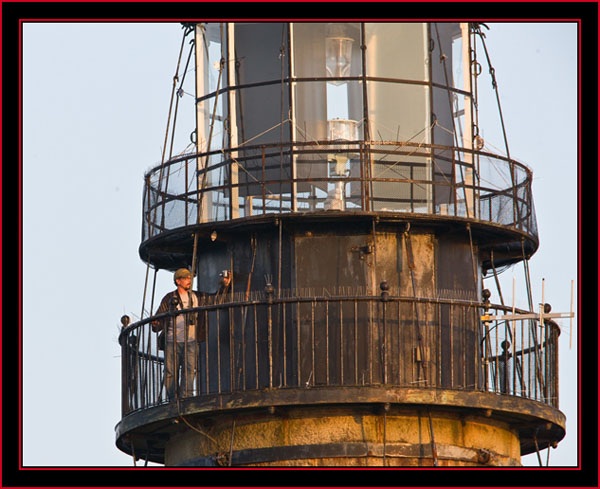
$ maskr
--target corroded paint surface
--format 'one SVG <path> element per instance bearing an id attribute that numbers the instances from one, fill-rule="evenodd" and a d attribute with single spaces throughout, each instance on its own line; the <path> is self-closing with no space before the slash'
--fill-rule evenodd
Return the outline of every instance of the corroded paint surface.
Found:
<path id="1" fill-rule="evenodd" d="M 520 464 L 520 446 L 517 432 L 507 424 L 484 416 L 461 416 L 436 410 L 416 409 L 391 409 L 387 412 L 376 412 L 371 408 L 357 408 L 342 407 L 329 409 L 317 408 L 292 408 L 251 414 L 225 415 L 209 419 L 187 418 L 185 427 L 190 427 L 173 436 L 166 446 L 166 465 L 181 465 L 207 456 L 228 465 L 230 455 L 245 454 L 244 465 L 336 466 L 341 465 L 431 465 L 435 463 L 439 466 L 460 465 L 491 466 Z M 433 444 L 431 434 L 430 425 L 433 429 Z"/>

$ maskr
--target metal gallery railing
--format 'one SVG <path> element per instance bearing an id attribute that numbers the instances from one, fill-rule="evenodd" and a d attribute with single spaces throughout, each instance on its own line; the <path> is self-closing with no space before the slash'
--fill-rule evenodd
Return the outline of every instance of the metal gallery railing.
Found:
<path id="1" fill-rule="evenodd" d="M 201 223 L 229 221 L 234 219 L 272 214 L 303 213 L 324 211 L 402 213 L 465 218 L 505 226 L 537 239 L 537 226 L 531 190 L 532 174 L 527 167 L 513 160 L 482 151 L 407 142 L 320 141 L 247 146 L 204 153 L 180 155 L 146 172 L 144 186 L 142 239 L 146 240 L 167 231 Z"/>
<path id="2" fill-rule="evenodd" d="M 419 387 L 488 392 L 535 400 L 558 408 L 558 326 L 551 321 L 537 320 L 484 321 L 485 314 L 503 315 L 511 312 L 505 307 L 468 300 L 399 297 L 385 291 L 379 296 L 310 297 L 278 298 L 271 292 L 256 300 L 204 305 L 195 309 L 161 314 L 130 324 L 125 315 L 120 340 L 122 348 L 122 410 L 124 415 L 186 397 L 197 397 L 265 390 L 316 388 L 320 387 L 377 386 Z M 168 330 L 178 315 L 183 315 L 201 336 L 198 340 L 190 335 L 160 344 L 160 336 L 151 327 L 161 324 Z M 166 370 L 175 374 L 174 380 L 165 379 Z"/>

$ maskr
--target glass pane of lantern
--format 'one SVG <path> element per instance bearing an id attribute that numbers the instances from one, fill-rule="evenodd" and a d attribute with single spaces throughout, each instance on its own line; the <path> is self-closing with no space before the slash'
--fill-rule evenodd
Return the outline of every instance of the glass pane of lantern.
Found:
<path id="1" fill-rule="evenodd" d="M 366 62 L 367 76 L 428 81 L 428 68 L 425 61 L 428 55 L 427 28 L 425 24 L 419 23 L 365 23 L 366 47 Z"/>
<path id="2" fill-rule="evenodd" d="M 345 77 L 350 76 L 350 72 L 352 59 L 352 49 L 353 39 L 344 37 L 326 37 L 326 65 L 327 75 L 330 77 Z M 333 81 L 334 84 L 340 84 L 344 81 Z"/>
<path id="3" fill-rule="evenodd" d="M 282 41 L 287 44 L 287 25 L 279 22 L 271 22 L 249 23 L 243 22 L 234 24 L 235 28 L 235 50 L 236 68 L 234 76 L 236 85 L 247 84 L 281 79 L 282 66 L 286 78 L 289 70 L 288 65 L 289 56 L 281 56 L 280 52 Z"/>
<path id="4" fill-rule="evenodd" d="M 430 116 L 429 87 L 425 86 L 409 84 L 368 81 L 367 86 L 369 101 L 369 122 L 371 138 L 375 140 L 386 141 L 409 141 L 415 143 L 423 143 L 427 144 L 431 142 L 430 129 L 431 123 Z"/>
<path id="5" fill-rule="evenodd" d="M 301 78 L 314 77 L 332 77 L 359 76 L 361 72 L 360 29 L 360 23 L 293 23 L 292 28 L 293 59 L 294 63 L 293 70 L 293 76 Z"/>

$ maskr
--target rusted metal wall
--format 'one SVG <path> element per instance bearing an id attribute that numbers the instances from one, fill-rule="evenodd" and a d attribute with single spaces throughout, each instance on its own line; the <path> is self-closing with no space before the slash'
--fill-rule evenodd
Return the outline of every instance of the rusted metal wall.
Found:
<path id="1" fill-rule="evenodd" d="M 437 234 L 427 229 L 407 232 L 405 226 L 388 227 L 381 230 L 363 225 L 344 228 L 272 228 L 256 234 L 230 238 L 227 245 L 219 243 L 199 257 L 200 284 L 215 282 L 218 271 L 225 268 L 233 270 L 233 286 L 229 300 L 265 299 L 265 286 L 268 281 L 274 285 L 273 297 L 356 297 L 379 296 L 383 282 L 389 295 L 419 299 L 449 299 L 449 303 L 399 303 L 383 308 L 380 304 L 327 301 L 299 303 L 296 307 L 280 306 L 269 312 L 264 308 L 211 311 L 206 314 L 209 323 L 217 326 L 209 329 L 206 353 L 202 356 L 210 371 L 219 373 L 210 379 L 209 391 L 231 391 L 231 382 L 238 385 L 243 382 L 260 388 L 275 385 L 384 383 L 476 387 L 483 384 L 477 337 L 480 324 L 476 309 L 453 306 L 452 300 L 479 301 L 481 285 L 475 281 L 480 269 L 476 248 L 471 248 L 468 233 Z"/>

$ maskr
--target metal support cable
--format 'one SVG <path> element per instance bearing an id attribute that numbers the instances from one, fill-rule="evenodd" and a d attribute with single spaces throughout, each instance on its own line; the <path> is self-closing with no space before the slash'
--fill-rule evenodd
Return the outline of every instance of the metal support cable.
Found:
<path id="1" fill-rule="evenodd" d="M 192 54 L 194 51 L 194 41 L 192 38 L 191 44 L 184 71 L 177 92 L 178 95 L 175 103 L 175 107 L 173 115 L 173 122 L 171 132 L 171 138 L 168 161 L 170 161 L 173 155 L 173 150 L 179 103 L 180 98 L 179 94 L 182 89 L 188 69 Z M 161 218 L 161 226 L 164 230 L 165 215 L 166 197 L 168 190 L 169 179 L 171 171 L 171 164 L 167 168 L 167 173 L 164 187 L 165 197 L 163 200 L 163 208 Z M 161 181 L 159 181 L 158 187 L 161 188 Z M 163 166 L 165 163 L 163 154 L 163 156 Z"/>
<path id="2" fill-rule="evenodd" d="M 185 38 L 188 32 L 187 29 L 184 33 L 182 40 L 175 74 L 173 78 L 173 82 L 170 101 L 167 122 L 167 126 L 165 132 L 165 138 L 163 148 L 158 184 L 158 190 L 160 190 L 165 163 L 165 159 L 170 126 L 171 122 L 171 117 L 173 109 L 173 104 L 176 93 L 176 88 L 179 77 L 179 70 L 185 42 Z M 156 213 L 158 210 L 158 205 L 155 209 L 155 216 L 152 222 L 156 222 Z"/>
<path id="3" fill-rule="evenodd" d="M 178 419 L 180 419 L 189 427 L 193 430 L 210 440 L 216 445 L 218 446 L 218 444 L 217 440 L 193 425 L 180 413 Z M 178 403 L 178 408 L 179 406 L 179 401 Z"/>
<path id="4" fill-rule="evenodd" d="M 282 185 L 283 177 L 283 149 L 284 127 L 283 123 L 284 119 L 284 99 L 285 95 L 284 84 L 285 75 L 284 70 L 285 62 L 284 64 L 285 56 L 285 22 L 282 25 L 282 30 L 280 52 L 281 79 L 280 86 L 281 91 L 280 96 L 280 108 L 281 114 L 280 121 L 281 119 L 280 130 L 280 180 L 279 189 L 280 187 L 279 195 L 283 196 L 283 189 Z M 280 214 L 283 210 L 283 200 L 281 197 L 279 200 Z M 292 211 L 294 206 L 292 201 Z"/>
<path id="5" fill-rule="evenodd" d="M 541 361 L 540 356 L 538 353 L 538 340 L 535 320 L 529 320 L 530 325 L 530 329 L 536 348 L 534 349 L 535 377 L 540 386 L 541 392 L 545 392 L 544 378 L 542 376 Z M 524 245 L 524 238 L 521 241 L 524 270 L 528 302 L 530 311 L 534 312 L 534 307 L 531 288 L 530 274 L 529 270 L 528 259 L 525 254 Z"/>
<path id="6" fill-rule="evenodd" d="M 438 44 L 440 51 L 440 60 L 443 65 L 446 84 L 446 90 L 448 94 L 448 98 L 450 114 L 452 122 L 452 131 L 454 136 L 456 148 L 460 147 L 459 146 L 458 135 L 456 129 L 452 104 L 451 95 L 449 89 L 450 85 L 446 61 L 447 56 L 442 52 L 442 46 L 439 33 L 438 24 L 439 23 L 435 23 L 436 35 L 438 40 Z M 463 172 L 463 167 L 464 166 L 460 165 L 460 174 L 463 181 L 463 191 L 465 202 L 465 207 L 468 219 L 470 217 L 469 212 L 469 207 L 470 206 L 466 205 L 467 200 L 465 180 Z M 454 148 L 453 150 L 453 157 L 454 155 Z"/>
<path id="7" fill-rule="evenodd" d="M 490 252 L 490 258 L 493 272 L 496 285 L 500 300 L 502 306 L 504 306 L 505 305 L 498 276 L 494 262 L 493 248 Z"/>
<path id="8" fill-rule="evenodd" d="M 523 375 L 521 363 L 516 355 L 516 338 L 514 338 L 511 328 L 510 327 L 506 329 L 509 339 L 512 343 L 513 347 L 513 355 L 514 368 L 519 377 L 520 382 L 523 383 Z M 494 261 L 493 249 L 490 252 L 490 258 L 495 281 L 501 303 L 504 308 L 505 305 L 497 272 Z M 513 373 L 513 390 L 516 391 L 516 377 Z M 514 297 L 513 299 L 513 305 L 514 303 Z"/>
<path id="9" fill-rule="evenodd" d="M 488 69 L 492 82 L 492 87 L 495 93 L 502 131 L 506 151 L 506 155 L 509 161 L 513 191 L 513 216 L 515 224 L 517 223 L 517 209 L 516 186 L 514 170 L 514 164 L 511 160 L 503 114 L 501 106 L 497 81 L 495 75 L 495 70 L 492 65 L 485 41 L 485 35 L 481 31 L 479 24 L 475 24 L 474 31 L 480 37 L 488 65 Z"/>
<path id="10" fill-rule="evenodd" d="M 436 468 L 438 466 L 437 451 L 436 445 L 435 442 L 433 426 L 432 420 L 431 411 L 429 408 L 428 410 L 429 426 L 430 430 L 431 442 L 431 448 L 432 452 L 433 464 Z"/>
<path id="11" fill-rule="evenodd" d="M 230 445 L 229 456 L 228 464 L 231 468 L 232 465 L 233 449 L 234 438 L 235 432 L 236 420 L 235 416 L 234 416 L 232 424 L 231 433 Z"/>
<path id="12" fill-rule="evenodd" d="M 541 458 L 540 451 L 537 438 L 537 433 L 539 428 L 536 428 L 533 438 L 535 446 L 537 456 L 540 468 L 541 466 L 542 468 L 543 464 Z"/>
<path id="13" fill-rule="evenodd" d="M 173 82 L 167 122 L 167 127 L 165 133 L 165 137 L 159 177 L 158 189 L 160 189 L 165 162 L 165 158 L 171 118 L 174 98 L 176 93 L 176 88 L 179 77 L 179 70 L 185 42 L 185 39 L 189 33 L 189 29 L 186 29 L 182 38 L 180 50 L 175 74 L 173 78 Z M 141 317 L 143 320 L 144 314 L 146 291 L 150 264 L 150 260 L 148 260 L 147 265 L 144 293 L 142 304 L 142 310 Z M 156 214 L 158 210 L 158 206 L 156 206 L 154 212 L 154 219 L 149 219 L 150 222 L 156 222 Z M 164 222 L 164 205 L 163 207 L 163 224 Z M 152 233 L 149 228 L 149 238 Z M 149 185 L 148 192 L 150 192 L 151 188 Z"/>
<path id="14" fill-rule="evenodd" d="M 478 283 L 477 276 L 477 269 L 475 257 L 473 241 L 471 229 L 471 225 L 467 223 L 467 228 L 469 236 L 470 245 L 470 249 L 472 262 L 472 266 L 474 285 L 475 290 L 477 290 Z"/>
<path id="15" fill-rule="evenodd" d="M 504 140 L 507 157 L 510 159 L 510 155 L 506 133 L 506 131 L 500 100 L 498 88 L 498 84 L 495 75 L 495 70 L 492 65 L 488 50 L 485 41 L 485 34 L 482 33 L 480 28 L 477 25 L 474 29 L 474 32 L 480 37 L 488 65 L 488 69 L 492 82 L 492 87 L 494 90 L 496 96 L 497 106 L 498 106 L 500 119 Z"/>

